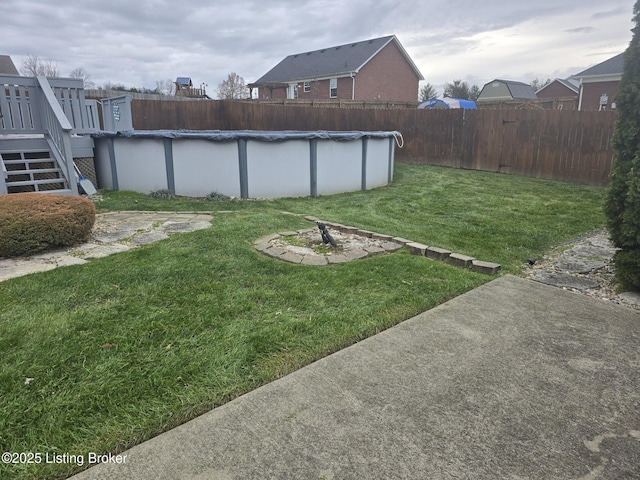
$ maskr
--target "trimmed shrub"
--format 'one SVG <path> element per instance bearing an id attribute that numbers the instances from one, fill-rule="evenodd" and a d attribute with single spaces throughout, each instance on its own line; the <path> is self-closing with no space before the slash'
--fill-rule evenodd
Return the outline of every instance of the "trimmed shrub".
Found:
<path id="1" fill-rule="evenodd" d="M 630 250 L 632 251 L 621 250 L 617 251 L 614 256 L 614 260 L 616 271 L 616 278 L 621 285 L 626 288 L 637 288 L 640 284 L 640 270 L 638 267 L 640 264 L 640 250 Z"/>
<path id="2" fill-rule="evenodd" d="M 95 205 L 87 198 L 64 195 L 33 193 L 21 193 L 0 196 L 0 257 L 15 256 L 26 256 L 56 247 L 65 247 L 77 245 L 87 240 L 95 221 Z"/>

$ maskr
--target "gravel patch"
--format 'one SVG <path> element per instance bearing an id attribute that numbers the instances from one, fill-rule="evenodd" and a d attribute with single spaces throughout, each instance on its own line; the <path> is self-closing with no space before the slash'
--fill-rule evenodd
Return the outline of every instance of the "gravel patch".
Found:
<path id="1" fill-rule="evenodd" d="M 525 264 L 523 268 L 523 276 L 536 281 L 616 304 L 624 305 L 640 311 L 640 293 L 634 292 L 619 292 L 615 277 L 615 267 L 613 263 L 613 256 L 616 250 L 612 243 L 606 230 L 599 230 L 589 235 L 559 246 L 552 250 L 541 259 L 537 259 L 533 265 Z"/>

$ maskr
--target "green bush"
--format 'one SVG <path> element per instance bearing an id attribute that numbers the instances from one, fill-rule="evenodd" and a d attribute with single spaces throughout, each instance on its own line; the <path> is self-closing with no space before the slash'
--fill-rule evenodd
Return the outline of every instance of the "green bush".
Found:
<path id="1" fill-rule="evenodd" d="M 229 197 L 223 194 L 216 192 L 212 192 L 205 197 L 205 201 L 224 201 L 229 200 Z"/>
<path id="2" fill-rule="evenodd" d="M 617 278 L 624 287 L 640 290 L 640 215 L 640 44 L 640 0 L 637 0 L 634 9 L 634 22 L 633 37 L 624 55 L 623 74 L 615 100 L 618 110 L 614 131 L 613 144 L 616 156 L 611 175 L 611 183 L 607 193 L 605 208 L 608 228 L 614 245 L 621 249 L 614 257 Z"/>
<path id="3" fill-rule="evenodd" d="M 640 284 L 640 270 L 638 267 L 640 264 L 640 250 L 627 251 L 623 250 L 618 250 L 614 256 L 614 261 L 616 269 L 616 278 L 622 287 L 632 289 Z"/>
<path id="4" fill-rule="evenodd" d="M 172 192 L 167 189 L 160 189 L 162 190 L 152 191 L 147 195 L 151 198 L 165 200 L 169 199 L 173 199 L 176 197 L 175 196 Z"/>
<path id="5" fill-rule="evenodd" d="M 95 205 L 87 198 L 64 195 L 29 193 L 20 193 L 0 196 L 0 257 L 31 255 L 51 248 L 72 246 L 82 243 L 88 238 L 95 221 Z"/>

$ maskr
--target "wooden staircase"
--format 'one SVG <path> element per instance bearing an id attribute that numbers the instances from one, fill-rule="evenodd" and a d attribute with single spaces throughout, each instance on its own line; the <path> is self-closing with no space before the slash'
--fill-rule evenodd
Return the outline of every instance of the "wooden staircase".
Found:
<path id="1" fill-rule="evenodd" d="M 17 193 L 32 192 L 66 194 L 73 194 L 68 182 L 50 149 L 47 141 L 43 138 L 30 138 L 11 141 L 5 141 L 0 143 L 0 154 L 2 171 L 6 182 L 7 193 Z"/>
<path id="2" fill-rule="evenodd" d="M 93 157 L 93 141 L 90 134 L 100 129 L 97 113 L 97 102 L 85 99 L 82 79 L 27 77 L 0 74 L 0 195 L 25 192 L 53 193 L 78 195 L 78 177 L 73 159 Z"/>

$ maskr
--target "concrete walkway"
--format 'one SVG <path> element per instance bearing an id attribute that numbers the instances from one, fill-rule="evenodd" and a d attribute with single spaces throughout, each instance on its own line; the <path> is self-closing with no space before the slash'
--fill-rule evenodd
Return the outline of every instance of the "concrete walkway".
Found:
<path id="1" fill-rule="evenodd" d="M 640 315 L 637 311 L 526 279 L 507 275 L 247 394 L 185 424 L 123 453 L 120 464 L 100 464 L 72 478 L 76 480 L 99 479 L 424 479 L 560 479 L 587 480 L 640 478 Z"/>

